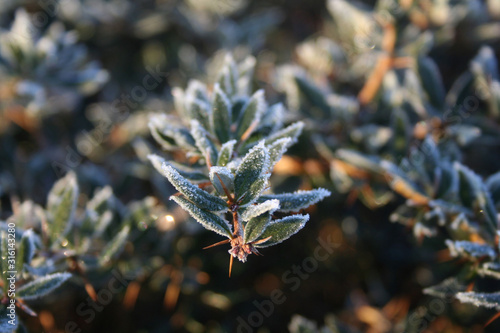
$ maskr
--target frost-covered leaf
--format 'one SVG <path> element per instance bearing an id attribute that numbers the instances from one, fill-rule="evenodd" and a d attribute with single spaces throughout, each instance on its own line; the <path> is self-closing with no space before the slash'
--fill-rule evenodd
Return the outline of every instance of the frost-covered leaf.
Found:
<path id="1" fill-rule="evenodd" d="M 236 140 L 231 140 L 225 143 L 224 143 L 220 149 L 217 161 L 217 165 L 220 166 L 226 166 L 227 164 L 232 158 L 234 147 L 237 142 Z"/>
<path id="2" fill-rule="evenodd" d="M 418 204 L 427 204 L 430 200 L 426 195 L 422 193 L 418 186 L 410 179 L 395 165 L 388 161 L 381 161 L 381 166 L 387 171 L 386 178 L 388 179 L 390 187 L 396 192 L 408 199 L 409 199 Z"/>
<path id="3" fill-rule="evenodd" d="M 245 155 L 238 168 L 235 177 L 235 195 L 238 200 L 242 198 L 251 188 L 251 187 L 258 179 L 263 177 L 265 172 L 267 172 L 269 165 L 269 153 L 264 144 L 264 142 L 260 142 L 257 146 L 254 147 Z"/>
<path id="4" fill-rule="evenodd" d="M 178 125 L 170 118 L 162 114 L 161 115 L 157 115 L 150 118 L 149 125 L 150 131 L 153 137 L 165 150 L 170 151 L 182 148 L 190 151 L 195 149 L 195 141 L 188 129 L 180 125 Z"/>
<path id="5" fill-rule="evenodd" d="M 246 192 L 241 200 L 240 205 L 241 206 L 248 205 L 255 202 L 258 197 L 267 189 L 268 189 L 269 183 L 269 178 L 270 174 L 268 173 L 257 179 L 254 183 L 250 185 L 249 189 Z"/>
<path id="6" fill-rule="evenodd" d="M 456 298 L 462 303 L 472 304 L 478 307 L 493 308 L 500 312 L 500 292 L 490 293 L 463 292 L 459 292 L 461 293 L 456 294 Z"/>
<path id="7" fill-rule="evenodd" d="M 16 296 L 24 300 L 30 300 L 39 298 L 51 292 L 63 284 L 67 280 L 72 276 L 70 273 L 57 273 L 38 278 L 33 281 L 18 288 L 16 292 Z"/>
<path id="8" fill-rule="evenodd" d="M 195 138 L 196 145 L 205 159 L 209 159 L 206 164 L 214 165 L 216 163 L 218 155 L 217 148 L 214 143 L 209 137 L 209 134 L 197 120 L 191 120 L 191 135 Z"/>
<path id="9" fill-rule="evenodd" d="M 234 192 L 234 176 L 228 168 L 224 167 L 215 166 L 210 168 L 210 180 L 213 185 L 218 193 L 223 196 L 227 196 L 225 190 L 230 194 Z"/>
<path id="10" fill-rule="evenodd" d="M 230 130 L 232 122 L 231 107 L 231 103 L 226 94 L 220 89 L 219 85 L 216 84 L 214 88 L 214 93 L 212 105 L 211 121 L 211 125 L 215 134 L 221 143 L 227 142 L 230 138 Z"/>
<path id="11" fill-rule="evenodd" d="M 331 195 L 330 191 L 322 188 L 312 190 L 308 191 L 297 191 L 293 193 L 262 195 L 258 200 L 259 202 L 263 202 L 267 200 L 275 199 L 279 200 L 280 204 L 279 212 L 297 212 L 302 209 L 304 209 L 318 202 Z"/>
<path id="12" fill-rule="evenodd" d="M 274 143 L 278 140 L 284 138 L 291 138 L 292 142 L 290 143 L 292 144 L 296 143 L 298 138 L 302 132 L 304 125 L 305 124 L 301 122 L 297 122 L 290 125 L 283 129 L 276 132 L 268 137 L 265 141 L 266 146 L 268 146 Z"/>
<path id="13" fill-rule="evenodd" d="M 500 263 L 498 262 L 487 262 L 485 263 L 479 267 L 477 271 L 480 276 L 487 276 L 495 278 L 499 280 L 500 280 Z"/>
<path id="14" fill-rule="evenodd" d="M 19 275 L 23 270 L 24 264 L 30 264 L 35 252 L 35 235 L 32 230 L 33 229 L 29 229 L 24 232 L 21 238 L 16 255 L 16 269 Z"/>
<path id="15" fill-rule="evenodd" d="M 266 247 L 274 245 L 280 243 L 293 235 L 303 228 L 309 219 L 309 215 L 296 215 L 288 216 L 284 218 L 279 220 L 275 220 L 268 223 L 266 228 L 257 240 L 263 240 L 268 237 L 272 237 L 266 241 L 262 243 L 256 244 L 257 247 Z"/>
<path id="16" fill-rule="evenodd" d="M 304 77 L 300 76 L 296 76 L 295 79 L 297 85 L 301 93 L 304 95 L 311 105 L 313 105 L 320 109 L 322 115 L 326 117 L 330 115 L 331 109 L 325 97 L 325 94 L 314 85 L 314 84 Z"/>
<path id="17" fill-rule="evenodd" d="M 185 198 L 176 196 L 174 196 L 170 198 L 178 204 L 185 210 L 198 222 L 205 228 L 209 230 L 230 238 L 232 237 L 232 230 L 230 226 L 227 221 L 215 214 L 208 211 L 202 209 Z"/>
<path id="18" fill-rule="evenodd" d="M 173 161 L 167 161 L 163 158 L 159 156 L 154 154 L 149 154 L 148 158 L 151 162 L 154 168 L 161 174 L 163 174 L 162 164 L 170 165 L 178 171 L 181 176 L 192 182 L 203 182 L 209 180 L 208 176 L 201 170 L 193 168 L 177 163 Z"/>
<path id="19" fill-rule="evenodd" d="M 244 237 L 243 239 L 245 243 L 251 242 L 257 239 L 264 231 L 266 227 L 270 221 L 273 213 L 279 208 L 279 200 L 269 200 L 257 205 L 248 207 L 242 215 L 241 219 L 246 222 L 245 226 Z"/>
<path id="20" fill-rule="evenodd" d="M 292 145 L 293 141 L 291 138 L 283 138 L 276 141 L 270 145 L 266 146 L 269 151 L 269 165 L 270 163 L 269 170 L 271 173 L 272 169 L 281 158 L 288 148 Z"/>
<path id="21" fill-rule="evenodd" d="M 203 101 L 197 98 L 192 99 L 187 101 L 186 109 L 190 119 L 193 120 L 197 120 L 206 130 L 210 129 L 210 115 L 212 111 L 210 105 L 207 101 Z"/>
<path id="22" fill-rule="evenodd" d="M 48 196 L 47 203 L 47 212 L 49 235 L 52 242 L 54 242 L 65 237 L 72 227 L 74 221 L 79 192 L 76 176 L 73 172 L 69 172 L 66 176 L 55 183 Z"/>
<path id="23" fill-rule="evenodd" d="M 163 173 L 174 187 L 181 193 L 186 196 L 189 200 L 196 203 L 200 208 L 211 211 L 219 211 L 227 209 L 227 203 L 222 199 L 209 194 L 209 193 L 192 184 L 186 179 L 180 175 L 178 171 L 171 166 L 167 164 L 163 164 L 162 169 Z"/>
<path id="24" fill-rule="evenodd" d="M 465 291 L 466 287 L 463 283 L 461 283 L 454 277 L 445 280 L 438 284 L 424 289 L 423 292 L 425 294 L 441 298 L 450 298 L 455 296 L 459 292 Z"/>
<path id="25" fill-rule="evenodd" d="M 100 253 L 99 264 L 101 266 L 106 265 L 109 261 L 119 254 L 123 248 L 127 240 L 128 236 L 130 232 L 130 225 L 125 225 L 111 240 L 102 251 L 101 255 Z"/>
<path id="26" fill-rule="evenodd" d="M 489 191 L 494 202 L 498 205 L 500 202 L 500 172 L 497 172 L 489 177 L 486 182 L 486 186 Z"/>
<path id="27" fill-rule="evenodd" d="M 243 107 L 240 115 L 240 119 L 238 119 L 238 125 L 236 133 L 236 138 L 241 138 L 245 134 L 247 138 L 254 131 L 257 126 L 267 106 L 266 103 L 263 90 L 257 90 L 249 100 Z"/>
<path id="28" fill-rule="evenodd" d="M 495 250 L 490 246 L 486 244 L 481 244 L 468 241 L 458 241 L 446 240 L 446 244 L 450 251 L 450 255 L 454 257 L 462 256 L 463 257 L 470 257 L 478 259 L 480 258 L 487 257 L 494 259 L 496 256 Z"/>
<path id="29" fill-rule="evenodd" d="M 497 213 L 491 196 L 482 180 L 473 171 L 457 162 L 455 162 L 454 166 L 458 173 L 459 177 L 459 195 L 461 200 L 465 207 L 471 208 L 473 210 L 485 221 L 486 230 L 488 230 L 491 235 L 494 235 L 498 227 Z"/>
<path id="30" fill-rule="evenodd" d="M 427 94 L 432 105 L 439 109 L 443 109 L 445 102 L 445 90 L 441 75 L 437 66 L 433 60 L 429 57 L 419 57 L 417 62 L 418 66 L 418 73 L 422 82 L 422 86 L 425 90 Z"/>

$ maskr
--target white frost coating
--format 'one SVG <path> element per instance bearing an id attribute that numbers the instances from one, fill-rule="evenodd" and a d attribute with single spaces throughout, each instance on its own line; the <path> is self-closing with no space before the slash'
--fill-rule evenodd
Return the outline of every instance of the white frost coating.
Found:
<path id="1" fill-rule="evenodd" d="M 298 138 L 302 132 L 304 126 L 303 122 L 299 121 L 281 130 L 276 132 L 272 135 L 267 138 L 266 140 L 266 144 L 271 144 L 277 140 L 278 140 L 285 137 L 289 137 L 292 139 L 292 143 L 296 143 Z"/>
<path id="2" fill-rule="evenodd" d="M 419 239 L 423 237 L 432 237 L 437 235 L 437 231 L 435 228 L 431 228 L 427 226 L 426 226 L 420 222 L 418 222 L 413 226 L 413 231 L 415 238 Z"/>
<path id="3" fill-rule="evenodd" d="M 269 168 L 269 153 L 262 140 L 247 153 L 242 160 L 237 170 L 235 178 L 235 187 L 236 195 L 240 198 L 245 192 L 249 191 L 252 185 L 261 177 L 266 173 Z"/>
<path id="4" fill-rule="evenodd" d="M 186 98 L 194 98 L 203 100 L 207 101 L 208 100 L 208 96 L 207 89 L 206 85 L 200 81 L 195 79 L 191 79 L 190 81 L 189 79 L 188 85 L 185 92 Z"/>
<path id="5" fill-rule="evenodd" d="M 213 213 L 205 211 L 201 209 L 197 206 L 185 198 L 173 196 L 169 199 L 174 201 L 178 204 L 185 210 L 198 222 L 205 228 L 208 230 L 213 231 L 223 236 L 230 237 L 232 236 L 232 229 L 228 222 L 217 215 Z"/>
<path id="6" fill-rule="evenodd" d="M 249 206 L 241 215 L 241 219 L 245 222 L 246 222 L 253 218 L 261 215 L 267 212 L 269 212 L 269 214 L 273 214 L 274 212 L 280 208 L 280 204 L 279 200 L 274 199 L 272 200 L 268 200 L 262 203 L 257 205 Z"/>
<path id="7" fill-rule="evenodd" d="M 258 124 L 262 116 L 267 108 L 267 104 L 265 100 L 264 94 L 264 90 L 260 89 L 252 95 L 250 99 L 246 102 L 242 109 L 242 117 L 238 126 L 237 136 L 242 136 L 254 123 Z M 256 129 L 254 128 L 252 132 Z"/>
<path id="8" fill-rule="evenodd" d="M 308 207 L 314 204 L 331 195 L 331 192 L 323 188 L 319 188 L 312 190 L 308 191 L 300 190 L 293 193 L 289 193 L 270 195 L 266 195 L 261 198 L 263 200 L 276 199 L 280 201 L 281 208 L 278 210 L 281 212 L 296 212 L 300 210 Z"/>
<path id="9" fill-rule="evenodd" d="M 289 238 L 303 228 L 309 219 L 309 215 L 307 214 L 305 215 L 296 215 L 288 216 L 284 218 L 279 220 L 271 221 L 267 226 L 263 233 L 259 237 L 259 239 L 264 239 L 270 236 L 272 237 L 266 242 L 260 244 L 256 244 L 257 247 L 266 247 L 278 244 Z"/>
<path id="10" fill-rule="evenodd" d="M 96 193 L 94 195 L 91 200 L 87 203 L 87 208 L 91 210 L 94 210 L 103 202 L 114 199 L 113 194 L 112 188 L 109 186 L 105 186 Z"/>
<path id="11" fill-rule="evenodd" d="M 36 299 L 45 295 L 57 288 L 68 279 L 73 276 L 69 273 L 54 273 L 56 274 L 47 275 L 22 286 L 17 290 L 18 297 L 24 300 L 31 300 Z"/>
<path id="12" fill-rule="evenodd" d="M 236 145 L 237 141 L 233 139 L 227 142 L 222 145 L 219 151 L 217 162 L 218 165 L 225 166 L 231 161 L 234 148 L 235 144 Z"/>
<path id="13" fill-rule="evenodd" d="M 186 179 L 180 175 L 178 171 L 171 166 L 166 163 L 165 162 L 162 166 L 163 174 L 167 177 L 170 182 L 178 191 L 184 195 L 191 201 L 196 203 L 196 205 L 203 209 L 211 211 L 221 211 L 227 209 L 227 205 L 223 199 L 219 198 L 211 195 L 205 191 L 196 186 L 192 184 Z"/>
<path id="14" fill-rule="evenodd" d="M 450 255 L 454 257 L 462 256 L 467 257 L 481 258 L 482 257 L 489 257 L 493 259 L 496 257 L 494 249 L 490 246 L 486 244 L 480 244 L 468 241 L 456 241 L 446 240 L 445 242 L 448 247 L 450 251 Z"/>
<path id="15" fill-rule="evenodd" d="M 195 120 L 191 120 L 190 125 L 191 123 L 191 134 L 194 138 L 196 143 L 197 148 L 200 150 L 205 159 L 208 155 L 210 159 L 215 159 L 216 149 L 214 145 L 208 138 L 208 134 L 199 121 Z M 213 164 L 217 161 L 211 160 L 210 162 Z"/>
<path id="16" fill-rule="evenodd" d="M 495 308 L 497 311 L 500 310 L 500 292 L 490 293 L 486 293 L 464 292 L 460 292 L 456 294 L 456 297 L 460 302 L 472 304 L 478 307 Z"/>
<path id="17" fill-rule="evenodd" d="M 276 141 L 267 147 L 269 151 L 270 159 L 270 164 L 269 171 L 272 171 L 272 169 L 281 158 L 288 148 L 293 144 L 293 140 L 291 138 L 287 137 L 288 138 L 283 138 Z"/>
<path id="18" fill-rule="evenodd" d="M 210 168 L 210 180 L 219 194 L 225 195 L 224 187 L 222 186 L 221 181 L 222 181 L 227 190 L 231 193 L 234 191 L 234 176 L 229 169 L 225 167 L 214 166 Z"/>

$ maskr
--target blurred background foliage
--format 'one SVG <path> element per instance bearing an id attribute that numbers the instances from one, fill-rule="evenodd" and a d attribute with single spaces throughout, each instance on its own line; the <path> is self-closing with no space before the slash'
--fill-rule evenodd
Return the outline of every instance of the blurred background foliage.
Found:
<path id="1" fill-rule="evenodd" d="M 500 328 L 498 320 L 484 326 L 498 312 L 499 268 L 498 228 L 500 151 L 500 90 L 498 64 L 500 29 L 500 2 L 493 0 L 380 0 L 376 1 L 230 0 L 8 0 L 0 2 L 0 221 L 17 223 L 18 244 L 34 250 L 19 274 L 19 287 L 46 274 L 69 272 L 73 277 L 43 299 L 24 300 L 28 308 L 18 309 L 22 331 L 37 332 L 243 332 L 496 332 Z M 334 194 L 308 211 L 312 218 L 304 230 L 284 244 L 263 251 L 264 257 L 251 257 L 245 265 L 237 263 L 228 279 L 228 254 L 222 249 L 200 250 L 221 239 L 205 231 L 167 198 L 176 192 L 150 164 L 146 155 L 161 151 L 149 134 L 148 119 L 153 112 L 174 113 L 173 87 L 185 88 L 191 78 L 212 84 L 228 50 L 240 61 L 250 54 L 257 58 L 252 90 L 263 88 L 270 103 L 282 102 L 291 110 L 284 122 L 305 121 L 304 133 L 277 166 L 271 180 L 276 193 L 323 186 Z M 310 272 L 304 271 L 319 245 L 330 241 L 334 250 Z M 118 275 L 123 287 L 102 307 L 98 297 Z M 262 307 L 278 288 L 286 299 L 268 314 Z"/>

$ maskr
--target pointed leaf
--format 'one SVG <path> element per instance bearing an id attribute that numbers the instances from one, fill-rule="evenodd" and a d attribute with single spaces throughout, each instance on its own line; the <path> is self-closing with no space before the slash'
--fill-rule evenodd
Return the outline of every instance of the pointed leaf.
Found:
<path id="1" fill-rule="evenodd" d="M 226 166 L 228 162 L 232 159 L 233 151 L 235 145 L 237 141 L 235 140 L 230 140 L 222 145 L 221 149 L 220 149 L 217 161 L 217 165 L 220 166 Z"/>
<path id="2" fill-rule="evenodd" d="M 52 242 L 63 238 L 70 230 L 74 221 L 76 208 L 79 192 L 76 176 L 73 172 L 69 172 L 66 176 L 55 183 L 48 196 L 47 205 L 49 235 Z"/>
<path id="3" fill-rule="evenodd" d="M 102 251 L 101 256 L 99 259 L 99 265 L 102 266 L 108 263 L 112 259 L 120 253 L 125 245 L 127 239 L 130 232 L 130 225 L 125 225 L 111 240 Z"/>
<path id="4" fill-rule="evenodd" d="M 262 243 L 255 245 L 258 247 L 266 247 L 274 245 L 280 243 L 293 235 L 303 228 L 309 219 L 309 215 L 291 215 L 293 216 L 288 216 L 282 219 L 273 221 L 269 223 L 264 231 L 259 238 L 261 240 L 271 237 L 270 239 Z"/>
<path id="5" fill-rule="evenodd" d="M 211 121 L 211 125 L 215 134 L 221 143 L 227 142 L 230 138 L 230 130 L 232 122 L 231 117 L 231 104 L 226 94 L 220 89 L 219 85 L 216 84 L 214 88 L 214 95 L 212 105 Z"/>
<path id="6" fill-rule="evenodd" d="M 210 169 L 210 180 L 218 193 L 222 196 L 226 196 L 225 192 L 224 187 L 230 194 L 234 192 L 234 176 L 228 168 L 215 166 Z"/>
<path id="7" fill-rule="evenodd" d="M 171 200 L 173 200 L 178 204 L 185 210 L 198 222 L 205 228 L 227 237 L 232 238 L 232 231 L 231 227 L 228 222 L 217 215 L 210 212 L 202 209 L 185 198 L 175 196 L 177 197 L 171 197 Z"/>
<path id="8" fill-rule="evenodd" d="M 29 229 L 24 232 L 20 242 L 16 255 L 16 269 L 19 275 L 23 270 L 24 264 L 30 264 L 35 252 L 35 235 L 32 230 L 33 229 Z"/>
<path id="9" fill-rule="evenodd" d="M 278 200 L 269 200 L 258 205 L 250 206 L 242 215 L 242 221 L 248 221 L 245 226 L 244 237 L 244 242 L 247 243 L 253 242 L 255 240 L 262 234 L 272 218 L 272 214 L 280 207 Z"/>
<path id="10" fill-rule="evenodd" d="M 293 144 L 293 140 L 290 138 L 282 138 L 267 146 L 266 147 L 269 151 L 269 158 L 270 162 L 269 171 L 272 171 L 272 169 L 281 158 L 288 148 Z"/>
<path id="11" fill-rule="evenodd" d="M 195 149 L 195 140 L 187 129 L 177 124 L 170 118 L 163 114 L 151 117 L 148 126 L 153 137 L 165 150 L 169 151 L 176 150 L 180 148 L 186 149 L 190 151 Z"/>
<path id="12" fill-rule="evenodd" d="M 39 278 L 31 282 L 20 287 L 16 292 L 16 296 L 24 300 L 30 300 L 39 298 L 46 295 L 54 290 L 63 284 L 67 280 L 72 276 L 70 273 L 56 273 Z"/>
<path id="13" fill-rule="evenodd" d="M 203 209 L 211 211 L 217 211 L 226 210 L 227 206 L 226 202 L 222 199 L 209 194 L 209 193 L 192 184 L 186 179 L 180 175 L 178 171 L 171 166 L 167 164 L 163 164 L 162 167 L 163 174 L 167 177 L 170 182 L 178 191 L 184 195 L 191 201 L 196 203 L 196 205 Z"/>
<path id="14" fill-rule="evenodd" d="M 293 193 L 278 194 L 266 195 L 262 195 L 258 200 L 259 202 L 263 202 L 267 200 L 275 199 L 279 200 L 280 204 L 279 212 L 297 212 L 302 209 L 304 209 L 318 202 L 331 195 L 331 192 L 327 190 L 322 188 L 312 190 L 308 191 L 297 191 Z"/>
<path id="15" fill-rule="evenodd" d="M 210 180 L 203 171 L 198 169 L 188 167 L 184 165 L 171 161 L 167 161 L 161 157 L 155 154 L 151 154 L 147 156 L 153 166 L 159 173 L 163 174 L 162 164 L 170 165 L 178 171 L 181 176 L 187 179 L 192 182 L 204 182 Z"/>
<path id="16" fill-rule="evenodd" d="M 217 153 L 217 149 L 214 143 L 209 137 L 209 133 L 205 130 L 197 120 L 191 120 L 191 135 L 195 138 L 196 145 L 202 154 L 205 159 L 211 159 L 206 163 L 212 165 L 216 163 L 218 155 Z"/>
<path id="17" fill-rule="evenodd" d="M 441 75 L 440 74 L 439 69 L 433 60 L 429 57 L 418 57 L 418 71 L 420 78 L 422 82 L 422 86 L 426 91 L 430 101 L 432 104 L 434 106 L 440 110 L 442 110 L 445 104 L 445 90 Z"/>
<path id="18" fill-rule="evenodd" d="M 304 125 L 305 124 L 301 122 L 297 122 L 275 133 L 267 138 L 265 142 L 266 145 L 270 145 L 276 142 L 277 140 L 288 137 L 292 139 L 292 144 L 297 142 L 297 138 L 301 133 L 303 129 Z"/>
<path id="19" fill-rule="evenodd" d="M 237 170 L 235 178 L 235 190 L 236 198 L 239 199 L 243 196 L 258 179 L 262 177 L 269 167 L 269 151 L 265 148 L 263 140 L 247 153 L 241 162 Z"/>
<path id="20" fill-rule="evenodd" d="M 492 259 L 495 259 L 496 255 L 495 251 L 492 247 L 487 244 L 481 244 L 469 241 L 458 241 L 446 240 L 446 244 L 450 251 L 450 255 L 453 257 L 464 257 L 473 258 L 477 259 L 485 257 Z"/>
<path id="21" fill-rule="evenodd" d="M 255 129 L 265 111 L 267 106 L 266 103 L 263 90 L 258 90 L 243 107 L 241 113 L 236 133 L 237 138 L 241 138 L 245 134 L 247 138 L 253 131 L 251 128 Z M 247 131 L 252 131 L 248 134 Z"/>
<path id="22" fill-rule="evenodd" d="M 500 292 L 490 293 L 463 292 L 456 293 L 456 298 L 462 303 L 466 303 L 475 305 L 477 307 L 493 308 L 500 312 Z"/>

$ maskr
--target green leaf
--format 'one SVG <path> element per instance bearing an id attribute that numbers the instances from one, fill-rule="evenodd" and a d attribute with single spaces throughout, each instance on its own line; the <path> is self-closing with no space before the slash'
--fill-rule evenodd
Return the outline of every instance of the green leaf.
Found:
<path id="1" fill-rule="evenodd" d="M 48 196 L 47 207 L 47 213 L 49 233 L 50 238 L 53 243 L 64 238 L 70 230 L 73 224 L 75 218 L 75 214 L 79 192 L 76 176 L 73 172 L 69 172 L 66 176 L 55 183 Z"/>
<path id="2" fill-rule="evenodd" d="M 217 165 L 220 166 L 226 166 L 227 164 L 232 158 L 234 147 L 237 142 L 236 140 L 230 140 L 222 145 L 221 149 L 220 149 L 217 161 Z"/>
<path id="3" fill-rule="evenodd" d="M 455 162 L 454 166 L 458 173 L 459 177 L 459 195 L 464 206 L 472 209 L 480 219 L 486 221 L 486 227 L 489 232 L 491 237 L 493 238 L 498 227 L 497 214 L 494 204 L 488 191 L 485 185 L 479 176 L 476 175 L 473 171 L 457 162 Z"/>
<path id="4" fill-rule="evenodd" d="M 224 167 L 215 166 L 210 168 L 210 180 L 213 185 L 218 193 L 222 196 L 226 196 L 224 189 L 225 188 L 230 194 L 234 192 L 234 176 L 228 168 Z"/>
<path id="5" fill-rule="evenodd" d="M 327 190 L 322 188 L 312 190 L 308 191 L 297 191 L 293 193 L 278 194 L 266 195 L 262 195 L 258 200 L 259 202 L 263 202 L 267 200 L 277 199 L 280 203 L 280 212 L 297 212 L 302 209 L 304 209 L 322 200 L 326 197 L 331 195 L 331 192 Z"/>
<path id="6" fill-rule="evenodd" d="M 149 154 L 148 158 L 151 162 L 153 166 L 159 173 L 163 174 L 162 164 L 170 165 L 178 171 L 181 176 L 187 179 L 192 182 L 204 182 L 209 180 L 206 174 L 201 170 L 194 168 L 188 167 L 184 165 L 177 163 L 173 161 L 167 161 L 163 158 L 159 156 L 154 154 Z"/>
<path id="7" fill-rule="evenodd" d="M 271 172 L 273 168 L 276 164 L 282 157 L 283 155 L 289 147 L 293 144 L 293 140 L 290 138 L 282 138 L 267 146 L 266 147 L 269 151 L 269 172 Z"/>
<path id="8" fill-rule="evenodd" d="M 99 260 L 99 265 L 102 266 L 106 265 L 107 263 L 121 252 L 127 240 L 128 236 L 130 232 L 130 225 L 125 225 L 111 240 L 102 251 Z"/>
<path id="9" fill-rule="evenodd" d="M 16 269 L 19 275 L 23 270 L 24 264 L 30 264 L 35 252 L 35 235 L 32 230 L 33 229 L 29 229 L 24 232 L 21 238 L 16 255 Z"/>
<path id="10" fill-rule="evenodd" d="M 237 170 L 235 178 L 235 193 L 237 200 L 241 199 L 249 190 L 254 183 L 266 173 L 269 167 L 269 153 L 262 140 L 258 145 L 252 148 L 244 157 Z"/>
<path id="11" fill-rule="evenodd" d="M 212 111 L 208 102 L 196 98 L 191 100 L 187 99 L 187 111 L 191 120 L 195 120 L 199 121 L 202 126 L 208 130 L 210 129 L 210 115 Z"/>
<path id="12" fill-rule="evenodd" d="M 323 117 L 329 117 L 331 110 L 331 108 L 326 99 L 324 93 L 315 86 L 315 85 L 305 78 L 300 76 L 296 76 L 295 79 L 297 85 L 300 91 L 306 98 L 310 104 L 318 108 L 321 112 Z"/>
<path id="13" fill-rule="evenodd" d="M 432 105 L 439 109 L 439 110 L 443 110 L 445 103 L 445 90 L 441 75 L 440 74 L 439 69 L 433 60 L 429 57 L 419 57 L 417 63 L 418 69 L 418 73 L 422 82 L 422 86 L 425 90 L 427 94 Z"/>
<path id="14" fill-rule="evenodd" d="M 264 231 L 266 227 L 270 221 L 273 213 L 281 206 L 278 200 L 269 200 L 260 204 L 248 207 L 242 215 L 241 218 L 246 223 L 244 231 L 244 242 L 247 243 L 251 242 L 257 239 Z"/>
<path id="15" fill-rule="evenodd" d="M 270 173 L 264 175 L 255 181 L 249 188 L 246 192 L 241 200 L 240 205 L 240 206 L 247 205 L 248 205 L 254 202 L 268 187 L 268 182 L 270 175 Z"/>
<path id="16" fill-rule="evenodd" d="M 267 107 L 265 99 L 263 90 L 258 90 L 243 107 L 241 113 L 236 133 L 236 137 L 241 138 L 250 128 L 251 132 L 247 133 L 247 137 L 254 131 L 258 124 Z"/>
<path id="17" fill-rule="evenodd" d="M 209 133 L 207 132 L 197 120 L 191 120 L 191 134 L 194 138 L 197 146 L 201 153 L 204 158 L 210 160 L 207 160 L 207 164 L 212 165 L 216 163 L 218 155 L 217 148 L 214 143 L 209 137 Z"/>
<path id="18" fill-rule="evenodd" d="M 221 144 L 227 142 L 230 138 L 230 130 L 232 122 L 231 115 L 231 103 L 226 95 L 220 88 L 217 84 L 214 87 L 214 95 L 212 104 L 211 123 L 214 132 Z"/>
<path id="19" fill-rule="evenodd" d="M 465 257 L 478 259 L 486 257 L 486 258 L 495 259 L 496 255 L 495 251 L 492 247 L 487 244 L 481 244 L 469 241 L 458 241 L 446 240 L 446 244 L 450 251 L 450 255 L 453 257 Z"/>
<path id="20" fill-rule="evenodd" d="M 477 307 L 493 308 L 497 311 L 500 311 L 500 292 L 488 293 L 464 292 L 460 292 L 456 294 L 456 298 L 462 303 L 472 304 Z"/>
<path id="21" fill-rule="evenodd" d="M 283 138 L 291 138 L 292 140 L 291 144 L 293 144 L 297 142 L 298 137 L 301 133 L 303 129 L 304 125 L 304 123 L 300 122 L 296 122 L 283 129 L 276 132 L 267 138 L 265 141 L 266 146 L 268 146 Z"/>
<path id="22" fill-rule="evenodd" d="M 175 121 L 170 117 L 162 114 L 151 117 L 148 125 L 149 125 L 150 130 L 153 137 L 165 150 L 170 151 L 182 148 L 190 151 L 195 150 L 195 141 L 188 130 L 184 127 L 175 123 Z"/>
<path id="23" fill-rule="evenodd" d="M 70 273 L 57 273 L 38 278 L 31 282 L 20 287 L 16 292 L 16 296 L 24 300 L 31 300 L 39 298 L 46 295 L 54 290 L 63 284 L 67 280 L 72 276 Z"/>
<path id="24" fill-rule="evenodd" d="M 178 171 L 171 166 L 167 164 L 163 164 L 162 169 L 163 173 L 174 187 L 187 198 L 193 202 L 198 206 L 203 209 L 211 211 L 219 211 L 226 210 L 227 206 L 226 202 L 222 199 L 209 194 L 209 193 L 192 184 L 186 179 L 180 175 Z"/>
<path id="25" fill-rule="evenodd" d="M 270 239 L 262 243 L 255 245 L 258 247 L 266 247 L 278 244 L 287 239 L 296 233 L 305 226 L 306 223 L 309 219 L 309 215 L 291 215 L 293 216 L 288 216 L 282 219 L 273 221 L 269 223 L 264 231 L 258 239 L 261 240 L 271 237 Z"/>
<path id="26" fill-rule="evenodd" d="M 170 198 L 178 204 L 185 210 L 198 222 L 206 229 L 227 237 L 232 238 L 232 231 L 231 227 L 228 222 L 217 215 L 203 209 L 191 202 L 185 198 L 177 196 L 174 196 Z"/>

